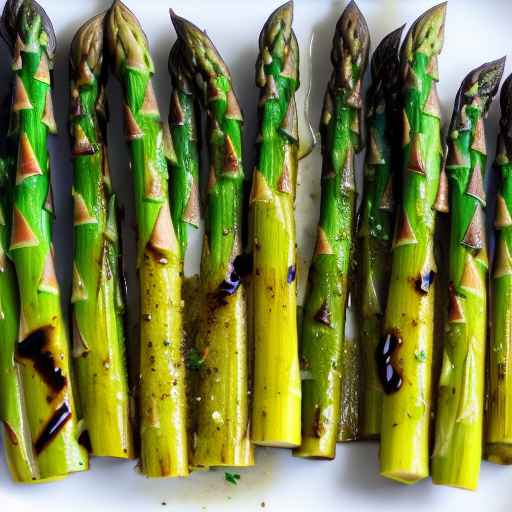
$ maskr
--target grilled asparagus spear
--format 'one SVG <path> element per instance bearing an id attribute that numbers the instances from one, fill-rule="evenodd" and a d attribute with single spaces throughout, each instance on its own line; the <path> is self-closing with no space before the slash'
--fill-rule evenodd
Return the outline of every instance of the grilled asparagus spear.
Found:
<path id="1" fill-rule="evenodd" d="M 248 361 L 246 307 L 246 291 L 241 279 L 241 250 L 242 198 L 244 175 L 242 161 L 242 115 L 233 88 L 230 72 L 209 38 L 192 23 L 171 13 L 172 20 L 180 39 L 185 47 L 183 54 L 189 77 L 195 77 L 196 89 L 207 115 L 207 139 L 209 151 L 209 172 L 205 218 L 205 230 L 201 266 L 202 301 L 199 332 L 195 343 L 197 351 L 203 355 L 203 362 L 198 369 L 195 395 L 197 400 L 192 462 L 196 467 L 225 466 L 245 466 L 253 464 L 253 452 L 249 437 L 248 406 Z M 173 97 L 172 110 L 183 111 L 179 98 Z"/>
<path id="2" fill-rule="evenodd" d="M 257 444 L 276 446 L 296 446 L 300 444 L 301 389 L 298 350 L 296 304 L 296 239 L 294 209 L 297 171 L 298 133 L 295 99 L 295 92 L 298 86 L 299 52 L 297 41 L 292 29 L 293 4 L 289 1 L 274 12 L 264 26 L 259 39 L 260 52 L 256 67 L 256 82 L 261 91 L 259 105 L 260 132 L 258 136 L 259 154 L 257 166 L 254 172 L 250 199 L 251 237 L 253 264 L 251 300 L 255 357 L 251 439 Z"/>
<path id="3" fill-rule="evenodd" d="M 429 431 L 431 400 L 434 318 L 434 279 L 436 268 L 433 249 L 435 218 L 436 199 L 445 195 L 438 185 L 447 181 L 441 175 L 441 151 L 440 112 L 436 89 L 437 74 L 437 56 L 442 50 L 446 4 L 441 4 L 425 12 L 412 26 L 402 46 L 401 61 L 404 82 L 403 99 L 403 170 L 402 201 L 393 244 L 392 267 L 384 327 L 384 335 L 376 350 L 377 365 L 384 392 L 382 411 L 380 458 L 382 476 L 406 483 L 412 483 L 429 475 Z"/>
<path id="4" fill-rule="evenodd" d="M 106 142 L 107 113 L 105 99 L 106 70 L 103 63 L 103 31 L 105 15 L 101 14 L 90 20 L 79 29 L 72 42 L 70 53 L 70 125 L 74 171 L 74 241 L 73 292 L 72 296 L 74 340 L 73 354 L 76 358 L 78 385 L 86 428 L 93 455 L 133 458 L 132 429 L 129 416 L 129 401 L 125 354 L 123 320 L 124 305 L 120 282 L 120 253 L 116 201 L 110 178 Z"/>
<path id="5" fill-rule="evenodd" d="M 500 99 L 501 107 L 500 129 L 496 159 L 496 166 L 499 172 L 499 188 L 497 197 L 495 222 L 496 238 L 496 251 L 493 272 L 491 335 L 489 358 L 489 401 L 488 405 L 485 454 L 487 459 L 495 463 L 512 464 L 512 389 L 511 371 L 512 367 L 512 339 L 511 320 L 512 298 L 512 261 L 510 256 L 512 249 L 512 217 L 510 213 L 512 204 L 512 75 L 503 82 Z"/>
<path id="6" fill-rule="evenodd" d="M 152 477 L 188 476 L 187 422 L 186 418 L 185 371 L 182 343 L 181 263 L 180 248 L 171 219 L 168 197 L 168 160 L 175 160 L 170 141 L 165 135 L 151 81 L 154 69 L 146 37 L 133 13 L 120 1 L 115 1 L 106 18 L 106 38 L 112 67 L 124 90 L 125 135 L 129 145 L 134 179 L 135 203 L 138 233 L 138 268 L 140 280 L 141 311 L 140 324 L 140 373 L 139 394 L 141 445 L 141 470 L 144 475 Z"/>
<path id="7" fill-rule="evenodd" d="M 334 458 L 335 453 L 341 402 L 341 387 L 343 379 L 348 377 L 342 373 L 342 357 L 344 349 L 345 315 L 348 291 L 348 279 L 353 239 L 356 199 L 354 156 L 362 147 L 359 130 L 362 107 L 361 88 L 368 57 L 369 43 L 369 34 L 365 19 L 353 0 L 345 9 L 336 26 L 331 57 L 334 68 L 326 93 L 321 123 L 323 163 L 322 174 L 322 195 L 320 217 L 315 251 L 309 273 L 308 291 L 304 307 L 301 354 L 302 369 L 305 376 L 302 385 L 302 445 L 293 453 L 300 457 Z"/>
<path id="8" fill-rule="evenodd" d="M 8 254 L 11 226 L 11 211 L 12 191 L 16 160 L 9 146 L 7 134 L 9 114 L 9 106 L 1 111 L 0 124 L 0 422 L 3 426 L 4 456 L 14 481 L 27 483 L 39 479 L 39 474 L 33 451 L 32 439 L 27 421 L 24 400 L 24 394 L 19 363 L 15 361 L 19 321 L 19 305 L 18 286 L 14 268 Z"/>
<path id="9" fill-rule="evenodd" d="M 488 263 L 485 236 L 485 191 L 484 180 L 486 165 L 486 148 L 484 120 L 493 98 L 498 89 L 503 71 L 505 58 L 481 66 L 469 73 L 463 81 L 456 97 L 449 135 L 449 149 L 446 167 L 449 179 L 450 211 L 451 220 L 449 262 L 449 307 L 443 345 L 443 360 L 439 384 L 436 419 L 435 444 L 432 460 L 432 478 L 435 483 L 471 489 L 476 489 L 481 461 L 487 322 L 487 271 Z"/>
<path id="10" fill-rule="evenodd" d="M 359 252 L 357 289 L 355 293 L 357 299 L 358 321 L 360 328 L 360 346 L 362 358 L 362 396 L 360 427 L 361 438 L 377 438 L 380 434 L 383 390 L 379 380 L 375 352 L 380 338 L 389 282 L 394 221 L 396 176 L 399 165 L 400 135 L 396 127 L 398 122 L 400 85 L 398 53 L 401 35 L 404 27 L 402 26 L 385 37 L 376 49 L 371 60 L 372 83 L 367 95 L 367 138 L 363 197 L 359 222 Z"/>
<path id="11" fill-rule="evenodd" d="M 62 477 L 71 472 L 85 470 L 88 464 L 86 451 L 78 442 L 78 418 L 71 383 L 70 357 L 66 324 L 61 309 L 59 288 L 56 276 L 52 240 L 53 207 L 51 199 L 49 156 L 47 148 L 47 135 L 56 131 L 51 94 L 51 73 L 56 41 L 51 22 L 38 4 L 31 0 L 8 0 L 2 15 L 2 35 L 12 49 L 15 81 L 11 111 L 10 134 L 17 143 L 17 160 L 15 168 L 15 184 L 12 208 L 12 230 L 9 250 L 17 273 L 20 298 L 20 317 L 18 334 L 17 357 L 22 367 L 25 402 L 40 478 L 49 479 Z"/>

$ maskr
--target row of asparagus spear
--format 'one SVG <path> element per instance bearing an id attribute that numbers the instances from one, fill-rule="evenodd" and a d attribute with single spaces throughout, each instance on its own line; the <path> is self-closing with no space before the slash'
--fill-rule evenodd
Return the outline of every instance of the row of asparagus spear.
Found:
<path id="1" fill-rule="evenodd" d="M 52 74 L 56 41 L 50 20 L 34 0 L 9 0 L 1 17 L 1 33 L 12 54 L 13 87 L 0 119 L 0 417 L 4 433 L 5 457 L 15 481 L 51 481 L 88 468 L 88 454 L 131 459 L 138 455 L 140 471 L 148 477 L 187 476 L 192 469 L 252 466 L 254 445 L 292 447 L 298 457 L 333 459 L 338 441 L 380 439 L 381 474 L 409 484 L 431 475 L 435 483 L 475 489 L 482 456 L 504 465 L 512 462 L 510 315 L 512 304 L 512 140 L 512 79 L 506 79 L 501 91 L 501 117 L 496 166 L 500 181 L 496 202 L 496 252 L 490 284 L 485 229 L 486 115 L 501 81 L 505 58 L 482 65 L 469 73 L 460 86 L 445 144 L 441 131 L 437 60 L 443 45 L 446 3 L 432 8 L 414 22 L 400 47 L 403 26 L 382 39 L 370 61 L 371 83 L 364 102 L 363 82 L 369 59 L 370 38 L 365 19 L 353 1 L 345 8 L 336 26 L 331 56 L 333 71 L 328 83 L 321 119 L 322 154 L 320 215 L 301 325 L 297 322 L 295 205 L 299 140 L 295 94 L 299 84 L 299 46 L 292 28 L 293 4 L 288 2 L 271 14 L 260 35 L 255 85 L 259 86 L 257 156 L 250 194 L 244 198 L 243 117 L 229 69 L 205 32 L 170 11 L 178 37 L 168 57 L 172 87 L 168 122 L 162 120 L 152 84 L 154 68 L 145 34 L 136 18 L 120 1 L 79 28 L 70 48 L 69 128 L 73 166 L 74 236 L 71 342 L 62 310 L 52 239 L 53 210 L 47 137 L 57 132 L 52 105 Z M 129 148 L 137 225 L 137 268 L 140 282 L 139 365 L 133 388 L 128 380 L 120 210 L 108 167 L 107 64 L 122 86 L 125 139 Z M 189 311 L 184 274 L 190 229 L 199 227 L 202 198 L 205 227 L 196 312 Z M 350 295 L 357 313 L 359 351 L 345 335 L 345 315 Z M 362 207 L 356 212 L 356 155 L 366 146 Z M 206 176 L 203 187 L 200 156 L 203 140 L 207 149 Z M 492 329 L 487 350 L 487 309 Z"/>

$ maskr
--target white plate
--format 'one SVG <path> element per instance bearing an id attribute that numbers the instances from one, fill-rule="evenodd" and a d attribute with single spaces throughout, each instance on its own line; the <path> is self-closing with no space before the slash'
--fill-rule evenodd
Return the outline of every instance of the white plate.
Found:
<path id="1" fill-rule="evenodd" d="M 188 480 L 147 480 L 134 471 L 134 462 L 93 459 L 90 472 L 72 476 L 61 482 L 34 486 L 12 485 L 4 464 L 0 464 L 0 512 L 39 512 L 166 511 L 272 511 L 333 510 L 425 511 L 464 510 L 503 510 L 512 502 L 512 469 L 483 462 L 478 493 L 473 493 L 432 486 L 429 479 L 408 488 L 379 477 L 376 443 L 338 445 L 338 456 L 334 462 L 309 461 L 292 458 L 288 450 L 258 449 L 255 468 L 241 471 L 241 479 L 236 487 L 225 482 L 223 471 L 194 473 Z M 255 117 L 258 92 L 254 85 L 254 65 L 257 53 L 257 36 L 267 17 L 281 1 L 191 0 L 126 0 L 127 4 L 138 16 L 150 40 L 157 72 L 155 85 L 162 112 L 166 116 L 170 88 L 167 70 L 167 55 L 175 38 L 167 12 L 169 6 L 207 31 L 233 72 L 235 88 L 245 112 L 246 171 L 250 172 L 254 158 Z M 440 93 L 445 123 L 449 122 L 454 96 L 461 80 L 470 69 L 507 53 L 511 46 L 512 2 L 468 0 L 449 0 L 445 47 L 440 59 Z M 72 253 L 70 241 L 72 236 L 70 191 L 72 174 L 66 130 L 67 110 L 67 52 L 71 38 L 79 25 L 110 3 L 103 0 L 41 0 L 56 28 L 59 48 L 55 76 L 55 103 L 60 135 L 52 141 L 53 179 L 58 217 L 55 228 L 59 275 L 63 286 L 63 296 L 68 298 Z M 325 87 L 331 68 L 329 59 L 333 29 L 345 3 L 340 1 L 296 0 L 294 25 L 304 56 L 302 60 L 303 88 L 307 85 L 308 61 L 306 55 L 311 33 L 315 31 L 311 115 L 313 125 L 317 125 Z M 134 245 L 133 214 L 127 153 L 121 136 L 120 89 L 113 79 L 109 87 L 112 120 L 110 146 L 113 179 L 126 210 L 125 243 L 132 254 Z M 359 0 L 359 6 L 367 18 L 374 47 L 385 34 L 405 22 L 409 23 L 434 3 L 427 0 Z M 316 153 L 301 162 L 301 182 L 297 204 L 299 224 L 300 259 L 308 261 L 318 213 L 320 161 Z M 489 154 L 493 155 L 498 109 L 495 101 L 489 116 Z M 1 52 L 0 96 L 6 92 L 8 75 L 7 50 Z M 199 258 L 200 234 L 193 237 L 188 273 L 195 271 Z M 132 272 L 130 276 L 131 309 L 133 313 L 137 291 Z"/>

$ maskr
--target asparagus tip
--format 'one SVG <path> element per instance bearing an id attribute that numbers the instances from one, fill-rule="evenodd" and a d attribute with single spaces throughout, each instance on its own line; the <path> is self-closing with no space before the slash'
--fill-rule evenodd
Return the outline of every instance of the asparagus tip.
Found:
<path id="1" fill-rule="evenodd" d="M 429 9 L 417 18 L 410 28 L 404 41 L 402 48 L 402 57 L 404 61 L 412 61 L 414 53 L 418 51 L 425 54 L 429 58 L 440 54 L 444 43 L 444 31 L 447 5 L 446 1 Z"/>
<path id="2" fill-rule="evenodd" d="M 461 115 L 461 111 L 464 104 L 473 101 L 474 98 L 478 98 L 484 116 L 486 115 L 492 101 L 498 90 L 504 69 L 506 56 L 490 62 L 485 63 L 469 72 L 463 80 L 456 97 L 453 122 L 450 131 L 457 128 L 454 123 L 462 124 Z"/>
<path id="3" fill-rule="evenodd" d="M 335 66 L 343 61 L 346 49 L 350 53 L 353 63 L 363 72 L 368 58 L 370 42 L 369 31 L 366 20 L 355 1 L 352 0 L 344 10 L 336 25 L 333 48 L 332 59 Z"/>
<path id="4" fill-rule="evenodd" d="M 123 64 L 130 68 L 136 69 L 153 74 L 154 70 L 154 66 L 149 51 L 147 38 L 137 18 L 131 10 L 121 0 L 115 0 L 107 14 L 105 25 L 105 37 L 108 50 L 110 55 L 112 67 L 116 73 L 119 73 Z"/>
<path id="5" fill-rule="evenodd" d="M 95 75 L 99 75 L 102 69 L 103 57 L 104 22 L 107 13 L 103 12 L 86 21 L 77 31 L 71 43 L 70 58 L 70 63 L 73 69 L 77 70 L 83 60 L 86 62 L 89 68 Z"/>
<path id="6" fill-rule="evenodd" d="M 50 19 L 40 4 L 34 0 L 8 0 L 5 4 L 0 20 L 0 36 L 13 51 L 17 35 L 20 32 L 27 29 L 39 17 L 43 29 L 46 34 L 46 41 L 44 44 L 50 65 L 52 65 L 56 49 L 56 38 L 53 26 Z"/>
<path id="7" fill-rule="evenodd" d="M 292 0 L 290 0 L 273 11 L 264 25 L 260 35 L 260 49 L 265 45 L 269 46 L 271 45 L 276 34 L 282 27 L 286 35 L 290 34 L 293 18 L 294 5 Z"/>

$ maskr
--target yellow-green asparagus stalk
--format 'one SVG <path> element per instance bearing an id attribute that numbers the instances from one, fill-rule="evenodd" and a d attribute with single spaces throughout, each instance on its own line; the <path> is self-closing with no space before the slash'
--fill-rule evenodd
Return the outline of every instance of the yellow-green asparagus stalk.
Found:
<path id="1" fill-rule="evenodd" d="M 122 84 L 124 93 L 125 134 L 129 145 L 134 182 L 135 204 L 138 233 L 138 268 L 140 280 L 141 315 L 140 320 L 140 356 L 139 413 L 141 441 L 141 470 L 144 475 L 152 477 L 188 476 L 187 419 L 185 389 L 185 368 L 183 349 L 180 248 L 171 218 L 168 196 L 168 160 L 176 161 L 170 138 L 166 138 L 151 80 L 154 70 L 146 37 L 133 13 L 121 1 L 115 1 L 106 18 L 106 38 L 113 71 Z"/>
<path id="2" fill-rule="evenodd" d="M 491 334 L 489 358 L 488 404 L 486 433 L 485 456 L 489 461 L 500 464 L 512 464 L 512 258 L 512 179 L 512 74 L 503 83 L 500 96 L 501 110 L 500 130 L 496 160 L 499 178 L 495 220 L 494 224 L 496 232 L 496 249 L 492 279 L 491 324 Z"/>
<path id="3" fill-rule="evenodd" d="M 241 274 L 242 199 L 244 175 L 242 161 L 242 114 L 234 92 L 230 72 L 209 38 L 189 21 L 172 14 L 172 20 L 184 48 L 182 54 L 189 78 L 195 77 L 196 90 L 207 114 L 207 139 L 209 151 L 209 172 L 205 218 L 205 230 L 201 266 L 202 303 L 199 330 L 194 347 L 203 357 L 197 371 L 195 395 L 197 401 L 193 431 L 194 437 L 192 463 L 195 467 L 230 466 L 247 466 L 253 464 L 253 452 L 249 437 L 248 352 L 247 342 L 246 293 Z M 177 152 L 178 143 L 174 140 Z"/>
<path id="4" fill-rule="evenodd" d="M 0 117 L 0 421 L 2 428 L 4 447 L 4 457 L 14 481 L 28 483 L 39 479 L 39 473 L 33 452 L 32 439 L 26 416 L 23 387 L 21 379 L 20 367 L 16 359 L 16 347 L 18 339 L 19 307 L 18 286 L 14 268 L 8 254 L 11 226 L 11 208 L 13 181 L 16 161 L 14 152 L 9 148 L 7 135 L 8 127 L 8 106 Z"/>
<path id="5" fill-rule="evenodd" d="M 264 26 L 259 39 L 260 52 L 256 67 L 256 82 L 261 91 L 259 103 L 259 156 L 253 176 L 250 200 L 251 236 L 253 263 L 251 299 L 255 358 L 252 416 L 252 441 L 261 445 L 293 447 L 301 443 L 301 388 L 298 351 L 296 302 L 296 237 L 294 207 L 297 171 L 298 135 L 295 92 L 299 84 L 299 48 L 292 28 L 293 4 L 289 1 L 274 12 Z"/>
<path id="6" fill-rule="evenodd" d="M 354 155 L 363 147 L 359 131 L 362 108 L 361 87 L 367 63 L 370 40 L 367 23 L 353 0 L 345 9 L 336 26 L 331 57 L 334 68 L 326 93 L 321 123 L 323 163 L 322 174 L 322 199 L 316 246 L 309 273 L 307 297 L 305 301 L 301 345 L 301 363 L 303 372 L 302 391 L 302 445 L 294 451 L 295 456 L 318 458 L 334 458 L 341 410 L 341 397 L 342 383 L 352 374 L 343 372 L 344 335 L 350 265 L 353 241 L 356 200 Z"/>
<path id="7" fill-rule="evenodd" d="M 79 29 L 72 42 L 70 53 L 70 125 L 74 174 L 74 245 L 73 288 L 72 292 L 74 341 L 73 354 L 76 359 L 78 386 L 84 418 L 85 428 L 93 455 L 127 458 L 133 457 L 132 427 L 130 422 L 127 374 L 126 370 L 123 321 L 124 307 L 123 294 L 120 287 L 120 249 L 116 197 L 113 192 L 109 172 L 106 139 L 107 112 L 105 98 L 106 71 L 103 58 L 103 39 L 105 14 L 101 14 L 90 20 Z"/>
<path id="8" fill-rule="evenodd" d="M 12 208 L 12 230 L 9 250 L 16 269 L 20 295 L 20 315 L 17 354 L 22 370 L 26 410 L 41 480 L 59 478 L 71 472 L 87 469 L 88 463 L 86 449 L 78 443 L 78 417 L 72 390 L 70 357 L 66 323 L 62 314 L 59 288 L 56 276 L 52 239 L 53 208 L 51 197 L 49 158 L 47 147 L 47 135 L 56 131 L 52 105 L 51 86 L 52 81 L 51 72 L 55 48 L 55 35 L 50 21 L 40 6 L 32 0 L 8 0 L 2 15 L 2 34 L 11 46 L 15 79 L 10 126 L 11 134 L 17 145 L 17 160 L 15 168 L 15 184 Z"/>
<path id="9" fill-rule="evenodd" d="M 463 81 L 457 95 L 449 133 L 449 147 L 446 167 L 449 181 L 450 209 L 449 292 L 449 309 L 445 327 L 443 345 L 443 360 L 438 389 L 434 451 L 432 457 L 432 478 L 435 483 L 475 490 L 478 482 L 482 449 L 485 370 L 487 334 L 487 269 L 488 265 L 485 230 L 485 190 L 484 179 L 487 160 L 484 121 L 493 98 L 498 89 L 505 62 L 505 58 L 483 65 L 469 73 Z"/>
<path id="10" fill-rule="evenodd" d="M 403 26 L 385 37 L 376 49 L 371 60 L 372 82 L 367 95 L 367 144 L 363 198 L 359 222 L 359 245 L 358 278 L 355 285 L 362 365 L 362 399 L 360 416 L 360 437 L 367 439 L 379 438 L 380 433 L 383 391 L 379 380 L 375 354 L 380 339 L 387 295 L 391 262 L 391 246 L 393 235 L 396 187 L 400 158 L 400 133 L 395 128 L 398 122 L 400 87 L 398 53 Z"/>
<path id="11" fill-rule="evenodd" d="M 376 353 L 379 375 L 385 393 L 382 406 L 380 458 L 381 475 L 405 483 L 413 483 L 429 475 L 429 438 L 431 407 L 435 292 L 434 283 L 436 268 L 434 257 L 434 233 L 439 184 L 446 182 L 441 172 L 442 149 L 440 109 L 436 90 L 437 74 L 437 57 L 443 45 L 446 4 L 441 4 L 425 12 L 412 26 L 402 46 L 401 61 L 403 76 L 403 169 L 402 202 L 398 216 L 393 246 L 392 267 L 384 327 L 384 334 Z"/>

